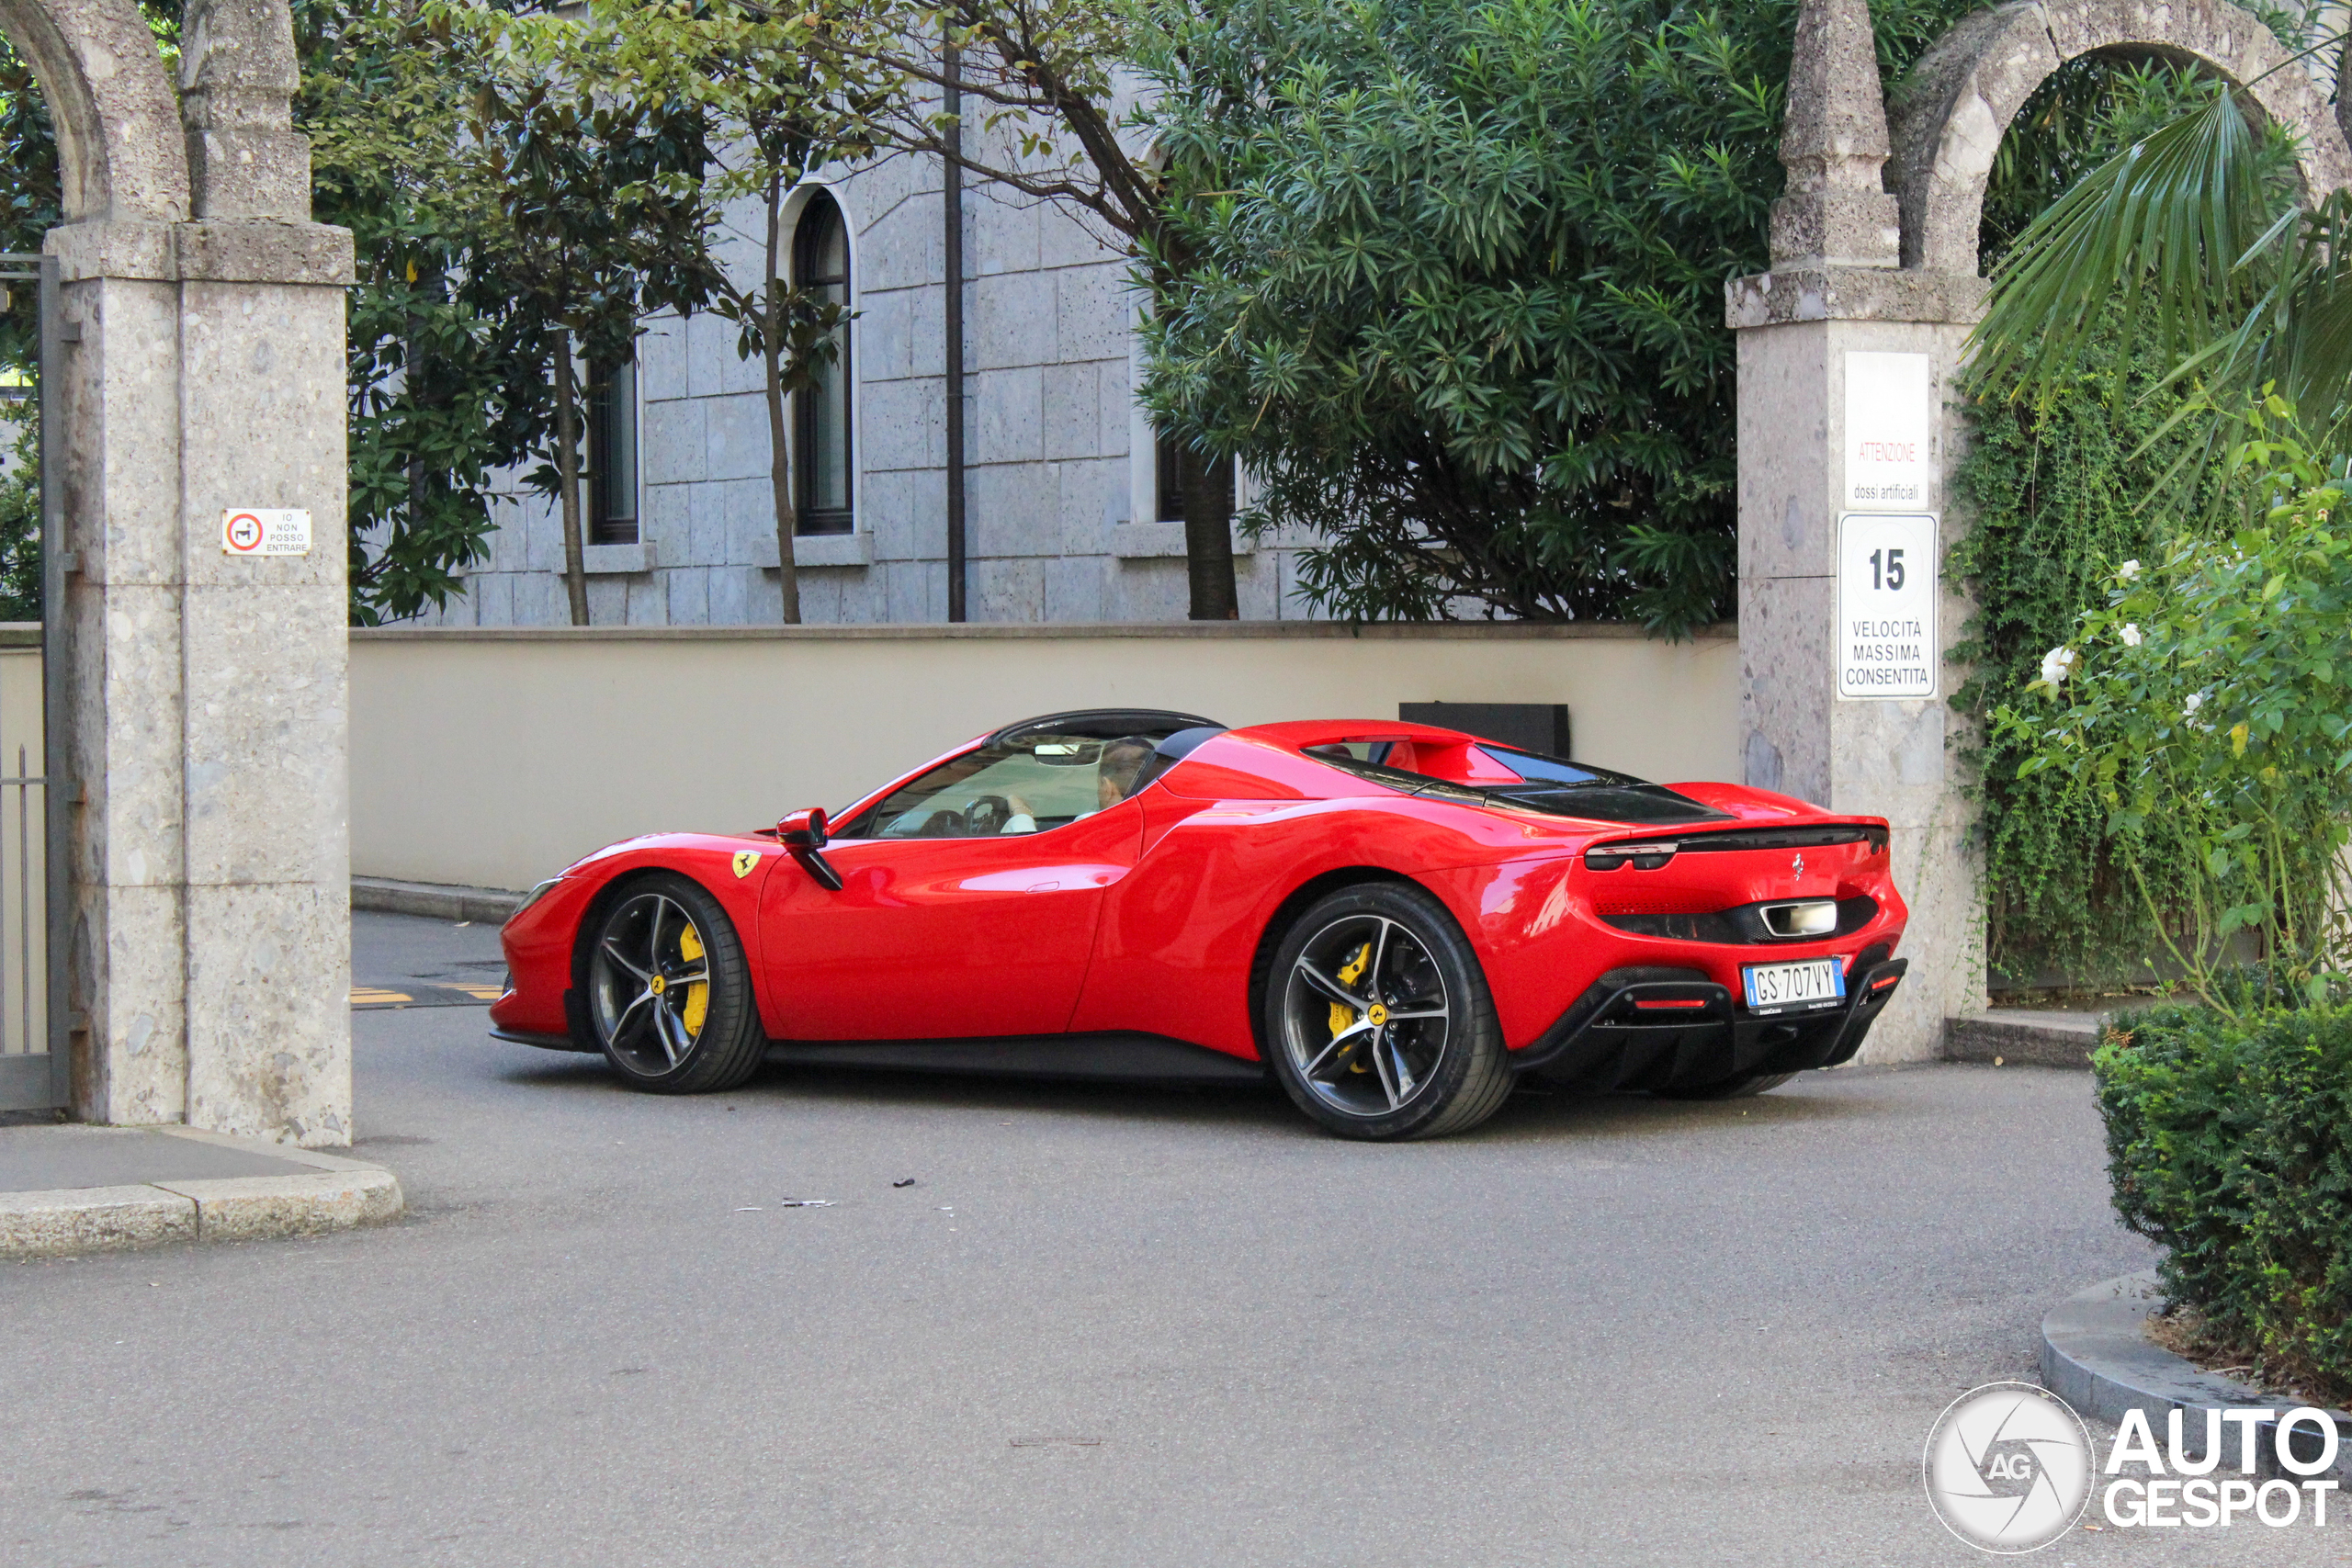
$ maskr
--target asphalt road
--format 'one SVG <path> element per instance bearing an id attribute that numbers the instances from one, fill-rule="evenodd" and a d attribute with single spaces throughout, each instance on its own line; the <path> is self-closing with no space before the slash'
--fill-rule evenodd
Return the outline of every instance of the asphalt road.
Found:
<path id="1" fill-rule="evenodd" d="M 1963 1388 L 2029 1373 L 2039 1315 L 2058 1295 L 2150 1260 L 2110 1220 L 2086 1075 L 1954 1066 L 1815 1074 L 1761 1100 L 1716 1106 L 1522 1096 L 1469 1137 L 1395 1148 L 1324 1138 L 1272 1093 L 1116 1089 L 775 1070 L 730 1096 L 673 1101 L 627 1092 L 595 1061 L 488 1042 L 479 1010 L 440 1006 L 356 1014 L 359 1150 L 401 1172 L 411 1217 L 370 1234 L 0 1266 L 0 1559 L 21 1564 L 656 1564 L 1160 1565 L 1947 1564 L 1985 1562 L 1936 1524 L 1919 1493 L 1919 1450 L 1934 1416 Z M 2034 1562 L 2330 1563 L 2352 1560 L 2352 1530 L 2241 1527 L 2225 1531 L 2076 1531 Z M 483 960 L 491 933 L 379 917 L 361 922 L 358 974 L 384 984 Z"/>

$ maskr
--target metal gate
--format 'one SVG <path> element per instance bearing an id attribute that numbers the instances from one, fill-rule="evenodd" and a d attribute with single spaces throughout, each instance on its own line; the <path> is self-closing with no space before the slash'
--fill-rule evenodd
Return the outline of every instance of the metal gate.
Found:
<path id="1" fill-rule="evenodd" d="M 67 833 L 70 792 L 51 783 L 67 778 L 63 688 L 67 667 L 62 646 L 64 567 L 61 425 L 63 396 L 56 375 L 64 339 L 56 260 L 45 256 L 0 254 L 0 285 L 12 296 L 30 284 L 36 295 L 36 361 L 28 387 L 20 377 L 0 389 L 21 412 L 26 399 L 37 399 L 38 540 L 42 621 L 38 626 L 0 626 L 0 1111 L 64 1107 L 70 1096 L 67 993 L 68 925 L 72 907 Z"/>

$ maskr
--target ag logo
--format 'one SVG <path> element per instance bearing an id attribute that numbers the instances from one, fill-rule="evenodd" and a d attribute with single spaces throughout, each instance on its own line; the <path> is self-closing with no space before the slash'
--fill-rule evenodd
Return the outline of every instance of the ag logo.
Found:
<path id="1" fill-rule="evenodd" d="M 1940 1520 L 1959 1538 L 1987 1551 L 2010 1555 L 2036 1551 L 2055 1541 L 2078 1520 L 2090 1497 L 2093 1461 L 2088 1434 L 2071 1408 L 2038 1386 L 2002 1382 L 1969 1392 L 1946 1409 L 1929 1435 L 1922 1465 L 1927 1495 Z"/>
<path id="2" fill-rule="evenodd" d="M 758 863 L 761 857 L 758 852 L 748 850 L 735 852 L 732 862 L 733 872 L 739 879 L 745 877 Z"/>

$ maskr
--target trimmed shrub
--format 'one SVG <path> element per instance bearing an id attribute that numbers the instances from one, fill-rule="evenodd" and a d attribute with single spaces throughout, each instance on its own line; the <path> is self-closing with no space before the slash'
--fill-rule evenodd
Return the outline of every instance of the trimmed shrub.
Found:
<path id="1" fill-rule="evenodd" d="M 2134 1017 L 2128 1032 L 2113 1032 L 2094 1058 L 2117 1209 L 2127 1226 L 2168 1249 L 2158 1271 L 2169 1300 L 2199 1312 L 2212 1338 L 2242 1354 L 2268 1376 L 2340 1403 L 2352 1395 L 2352 1005 L 2245 1010 L 2237 1024 L 2209 1009 L 2168 1005 Z"/>

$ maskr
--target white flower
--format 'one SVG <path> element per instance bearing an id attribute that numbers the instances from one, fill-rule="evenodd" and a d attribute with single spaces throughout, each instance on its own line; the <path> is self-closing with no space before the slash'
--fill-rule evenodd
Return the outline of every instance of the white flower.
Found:
<path id="1" fill-rule="evenodd" d="M 2119 569 L 2117 575 L 2120 581 L 2128 582 L 2133 581 L 2141 572 L 2143 564 L 2136 558 L 2126 560 Z"/>
<path id="2" fill-rule="evenodd" d="M 2136 648 L 2142 645 L 2143 638 L 2136 624 L 2127 624 L 2121 627 L 2120 635 L 2125 646 Z"/>
<path id="3" fill-rule="evenodd" d="M 2043 657 L 2041 665 L 2041 677 L 2042 682 L 2054 687 L 2063 684 L 2078 656 L 2071 648 L 2061 646 L 2049 650 Z"/>
<path id="4" fill-rule="evenodd" d="M 2204 697 L 2201 693 L 2189 694 L 2185 700 L 2184 717 L 2193 717 L 2203 705 Z"/>

